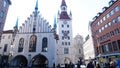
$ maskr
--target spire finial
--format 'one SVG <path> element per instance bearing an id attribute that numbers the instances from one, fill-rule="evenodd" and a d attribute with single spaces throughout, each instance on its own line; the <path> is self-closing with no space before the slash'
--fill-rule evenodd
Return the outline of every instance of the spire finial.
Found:
<path id="1" fill-rule="evenodd" d="M 64 6 L 68 7 L 67 6 L 65 0 L 62 0 L 61 7 Z"/>
<path id="2" fill-rule="evenodd" d="M 14 27 L 14 29 L 18 29 L 18 19 L 17 17 L 16 23 Z"/>
<path id="3" fill-rule="evenodd" d="M 36 4 L 35 9 L 37 12 L 38 8 L 38 0 L 36 0 Z"/>
<path id="4" fill-rule="evenodd" d="M 54 27 L 56 30 L 57 25 L 56 24 L 56 15 L 54 18 Z"/>

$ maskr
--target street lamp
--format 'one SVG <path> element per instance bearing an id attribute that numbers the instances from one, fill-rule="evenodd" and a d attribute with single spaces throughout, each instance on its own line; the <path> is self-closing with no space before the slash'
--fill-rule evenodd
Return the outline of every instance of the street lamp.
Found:
<path id="1" fill-rule="evenodd" d="M 30 63 L 31 59 L 31 54 L 29 54 L 28 57 L 28 63 L 29 61 L 28 65 Z"/>

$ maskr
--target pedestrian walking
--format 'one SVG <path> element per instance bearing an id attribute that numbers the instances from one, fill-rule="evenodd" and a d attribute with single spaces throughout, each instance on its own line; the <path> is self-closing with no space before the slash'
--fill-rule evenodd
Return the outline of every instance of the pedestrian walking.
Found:
<path id="1" fill-rule="evenodd" d="M 60 68 L 60 64 L 59 65 L 58 63 L 57 68 Z"/>
<path id="2" fill-rule="evenodd" d="M 32 62 L 31 61 L 28 65 L 28 68 L 32 68 Z"/>
<path id="3" fill-rule="evenodd" d="M 24 67 L 23 66 L 23 63 L 21 63 L 20 66 L 20 68 Z"/>
<path id="4" fill-rule="evenodd" d="M 97 62 L 95 66 L 95 68 L 101 68 L 98 62 Z"/>
<path id="5" fill-rule="evenodd" d="M 94 68 L 94 66 L 92 62 L 93 61 L 90 61 L 87 66 L 87 68 Z"/>
<path id="6" fill-rule="evenodd" d="M 78 62 L 77 67 L 78 68 L 80 68 L 80 64 Z"/>
<path id="7" fill-rule="evenodd" d="M 110 68 L 116 68 L 116 66 L 115 62 L 111 61 L 110 64 Z"/>

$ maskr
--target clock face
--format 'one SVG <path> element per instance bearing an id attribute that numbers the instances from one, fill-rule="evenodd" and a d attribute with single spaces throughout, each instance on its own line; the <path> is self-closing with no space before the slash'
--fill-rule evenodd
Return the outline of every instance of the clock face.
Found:
<path id="1" fill-rule="evenodd" d="M 67 21 L 63 21 L 64 24 L 67 24 Z"/>
<path id="2" fill-rule="evenodd" d="M 67 38 L 69 33 L 68 31 L 64 31 L 63 34 L 64 37 Z"/>

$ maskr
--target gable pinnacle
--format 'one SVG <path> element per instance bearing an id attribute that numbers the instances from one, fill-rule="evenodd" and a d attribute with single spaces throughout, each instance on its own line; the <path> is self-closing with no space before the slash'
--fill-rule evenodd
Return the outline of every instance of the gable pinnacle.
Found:
<path id="1" fill-rule="evenodd" d="M 57 28 L 56 19 L 56 15 L 54 18 L 54 28 L 56 29 Z"/>
<path id="2" fill-rule="evenodd" d="M 36 11 L 38 10 L 38 0 L 36 0 L 35 12 Z"/>
<path id="3" fill-rule="evenodd" d="M 17 17 L 16 23 L 14 27 L 14 29 L 18 29 L 18 19 Z"/>

